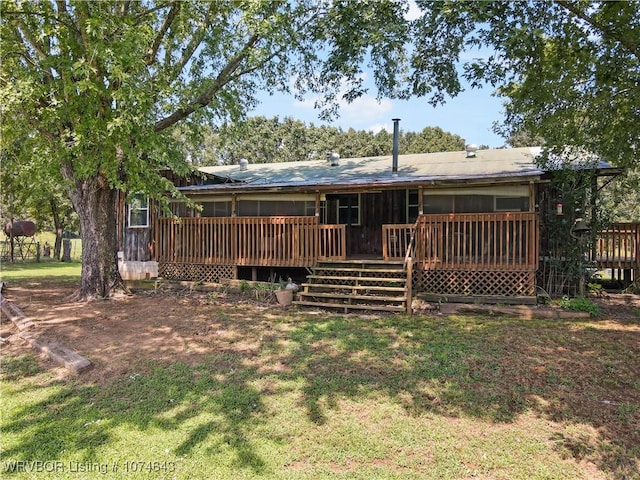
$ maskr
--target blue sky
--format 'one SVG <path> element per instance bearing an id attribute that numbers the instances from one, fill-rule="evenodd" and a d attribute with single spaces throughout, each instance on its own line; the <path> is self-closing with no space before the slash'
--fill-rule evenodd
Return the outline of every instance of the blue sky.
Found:
<path id="1" fill-rule="evenodd" d="M 462 86 L 466 89 L 453 99 L 448 99 L 445 105 L 433 108 L 423 97 L 406 101 L 383 99 L 377 102 L 375 89 L 370 89 L 369 94 L 361 97 L 350 104 L 345 102 L 340 105 L 339 117 L 329 124 L 343 129 L 370 130 L 376 132 L 384 129 L 391 133 L 393 129 L 392 118 L 401 118 L 400 130 L 419 132 L 426 127 L 439 127 L 446 131 L 462 136 L 467 144 L 487 145 L 492 148 L 504 146 L 506 140 L 492 131 L 493 123 L 503 121 L 503 109 L 501 100 L 492 96 L 493 89 L 488 86 L 481 89 L 472 89 L 467 85 Z M 281 118 L 288 117 L 317 125 L 324 124 L 318 117 L 319 112 L 313 109 L 314 100 L 310 98 L 302 102 L 296 100 L 293 95 L 277 94 L 273 96 L 263 95 L 259 106 L 248 115 L 277 116 Z M 491 53 L 484 48 L 461 54 L 461 62 L 477 57 L 486 57 Z M 414 0 L 409 0 L 409 6 L 405 17 L 409 20 L 417 18 L 421 13 Z M 368 80 L 365 73 L 364 82 Z"/>
<path id="2" fill-rule="evenodd" d="M 406 101 L 383 99 L 377 102 L 374 91 L 361 97 L 350 104 L 342 103 L 339 110 L 340 116 L 329 124 L 343 129 L 370 130 L 376 132 L 384 128 L 391 133 L 393 129 L 392 118 L 401 118 L 400 130 L 418 132 L 427 127 L 439 127 L 446 131 L 459 135 L 468 143 L 474 143 L 478 145 L 487 145 L 493 148 L 503 146 L 506 140 L 492 131 L 492 123 L 501 121 L 503 117 L 503 109 L 501 100 L 491 95 L 491 86 L 480 89 L 467 89 L 456 97 L 448 100 L 446 104 L 433 108 L 423 97 Z M 268 117 L 277 116 L 281 118 L 288 117 L 317 125 L 327 124 L 318 118 L 319 112 L 313 108 L 313 99 L 298 101 L 291 95 L 276 94 L 272 96 L 265 95 L 261 98 L 262 103 L 248 115 L 255 116 L 260 115 Z"/>

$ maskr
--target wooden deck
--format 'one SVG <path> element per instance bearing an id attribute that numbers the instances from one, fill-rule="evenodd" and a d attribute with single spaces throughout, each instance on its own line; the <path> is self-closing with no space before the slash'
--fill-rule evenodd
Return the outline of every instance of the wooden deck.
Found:
<path id="1" fill-rule="evenodd" d="M 220 218 L 208 217 L 172 219 L 159 217 L 155 231 L 156 258 L 159 263 L 166 262 L 199 264 L 269 266 L 286 266 L 309 267 L 314 265 L 318 259 L 346 259 L 346 241 L 344 225 L 320 225 L 316 216 L 288 217 L 281 217 L 228 217 Z"/>
<path id="2" fill-rule="evenodd" d="M 158 218 L 155 230 L 155 255 L 158 262 L 202 263 L 206 264 L 268 266 L 312 266 L 319 260 L 346 260 L 345 225 L 320 225 L 316 216 L 284 217 L 267 217 L 231 217 Z M 415 234 L 415 246 L 412 260 L 424 269 L 439 270 L 533 270 L 537 269 L 537 221 L 535 213 L 523 212 L 481 214 L 421 215 L 416 224 L 382 225 L 383 259 L 387 261 L 404 260 L 412 237 Z"/>
<path id="3" fill-rule="evenodd" d="M 601 269 L 606 269 L 635 270 L 640 269 L 640 223 L 617 223 L 610 225 L 607 229 L 602 231 L 597 234 L 591 260 Z"/>
<path id="4" fill-rule="evenodd" d="M 383 255 L 386 260 L 405 258 L 412 234 L 415 229 L 415 249 L 414 260 L 422 269 L 439 270 L 536 270 L 538 263 L 537 234 L 537 215 L 532 212 L 505 212 L 507 213 L 421 215 L 415 225 L 383 225 Z"/>
<path id="5" fill-rule="evenodd" d="M 382 250 L 384 262 L 409 261 L 413 269 L 413 285 L 417 290 L 449 296 L 472 296 L 535 297 L 537 271 L 539 267 L 538 215 L 534 212 L 499 212 L 501 213 L 420 215 L 415 224 L 382 225 Z M 321 225 L 316 216 L 272 216 L 268 217 L 208 217 L 171 219 L 157 218 L 154 236 L 155 257 L 164 273 L 173 271 L 173 277 L 192 276 L 196 278 L 230 278 L 238 267 L 313 267 L 323 260 L 347 260 L 345 225 Z M 598 267 L 638 271 L 640 267 L 640 224 L 617 224 L 597 234 L 592 256 Z"/>

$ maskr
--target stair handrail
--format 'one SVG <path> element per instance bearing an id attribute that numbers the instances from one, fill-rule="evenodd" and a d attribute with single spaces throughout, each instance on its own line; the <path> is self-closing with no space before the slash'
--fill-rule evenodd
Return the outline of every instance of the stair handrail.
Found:
<path id="1" fill-rule="evenodd" d="M 415 237 L 418 227 L 419 216 L 412 229 L 409 242 L 407 246 L 403 267 L 403 270 L 406 274 L 406 312 L 408 315 L 412 315 L 412 291 L 413 269 L 413 252 L 415 241 Z"/>
<path id="2" fill-rule="evenodd" d="M 415 243 L 415 237 L 418 226 L 418 219 L 415 223 L 411 228 L 411 233 L 409 242 L 407 246 L 407 250 L 405 256 L 403 269 L 406 270 L 409 262 L 412 261 L 414 245 Z"/>

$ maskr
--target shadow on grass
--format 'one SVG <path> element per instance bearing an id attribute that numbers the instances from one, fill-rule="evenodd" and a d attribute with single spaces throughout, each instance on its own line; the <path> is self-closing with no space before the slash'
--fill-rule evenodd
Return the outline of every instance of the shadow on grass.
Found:
<path id="1" fill-rule="evenodd" d="M 528 410 L 553 421 L 589 425 L 598 431 L 597 437 L 566 430 L 549 439 L 561 455 L 590 460 L 617 479 L 636 476 L 640 452 L 640 330 L 611 328 L 594 323 L 479 318 L 467 319 L 385 317 L 377 318 L 330 316 L 323 319 L 301 317 L 275 322 L 267 318 L 251 318 L 241 311 L 216 324 L 241 339 L 261 339 L 250 359 L 241 341 L 234 344 L 207 343 L 212 353 L 201 357 L 196 365 L 148 363 L 140 375 L 134 374 L 98 387 L 79 384 L 62 385 L 48 398 L 18 410 L 5 420 L 5 432 L 26 432 L 19 443 L 3 452 L 4 457 L 26 459 L 59 458 L 65 450 L 79 451 L 91 462 L 96 454 L 96 448 L 115 440 L 113 430 L 124 423 L 143 431 L 154 429 L 181 433 L 170 441 L 174 453 L 180 457 L 204 448 L 211 457 L 226 457 L 233 467 L 262 475 L 267 465 L 251 439 L 269 419 L 265 396 L 278 394 L 278 388 L 263 392 L 254 385 L 266 376 L 278 385 L 302 385 L 297 396 L 310 421 L 321 426 L 340 405 L 340 399 L 384 398 L 403 407 L 411 415 L 467 416 L 497 423 L 511 422 Z M 28 364 L 13 367 L 17 379 L 33 372 Z M 276 363 L 285 366 L 281 369 L 269 368 Z"/>
<path id="2" fill-rule="evenodd" d="M 196 423 L 195 427 L 183 430 L 187 434 L 182 438 L 175 438 L 176 446 L 172 453 L 183 457 L 204 444 L 210 455 L 225 453 L 225 461 L 230 468 L 247 469 L 259 475 L 264 469 L 264 461 L 256 452 L 247 434 L 260 425 L 263 406 L 259 392 L 245 382 L 253 377 L 251 372 L 242 370 L 237 362 L 241 358 L 236 355 L 224 355 L 198 367 L 189 367 L 181 362 L 171 365 L 149 365 L 146 373 L 132 375 L 102 386 L 76 385 L 54 388 L 55 393 L 40 401 L 19 409 L 11 418 L 6 420 L 3 429 L 4 433 L 18 433 L 22 435 L 21 443 L 12 448 L 4 448 L 3 457 L 35 461 L 64 458 L 65 452 L 80 453 L 83 462 L 95 462 L 101 446 L 119 441 L 113 432 L 121 425 L 131 425 L 142 431 L 159 428 L 173 433 L 185 422 Z M 214 365 L 228 373 L 214 376 L 208 374 Z M 122 452 L 130 456 L 133 452 Z"/>
<path id="3" fill-rule="evenodd" d="M 511 422 L 528 410 L 553 421 L 592 426 L 598 430 L 598 436 L 585 436 L 571 429 L 552 440 L 561 456 L 575 458 L 579 461 L 586 457 L 615 478 L 636 478 L 640 455 L 640 330 L 599 327 L 597 322 L 589 323 L 480 318 L 467 319 L 399 318 L 370 319 L 336 317 L 320 322 L 303 323 L 292 335 L 297 347 L 284 362 L 292 368 L 291 377 L 305 377 L 303 400 L 309 420 L 322 425 L 343 396 L 354 399 L 383 394 L 402 406 L 412 415 L 435 414 L 453 417 L 464 415 L 499 423 Z"/>

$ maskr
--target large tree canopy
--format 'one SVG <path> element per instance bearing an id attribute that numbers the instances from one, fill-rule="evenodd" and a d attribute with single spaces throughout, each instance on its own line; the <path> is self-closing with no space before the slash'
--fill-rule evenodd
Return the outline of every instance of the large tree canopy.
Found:
<path id="1" fill-rule="evenodd" d="M 45 170 L 56 168 L 80 218 L 83 245 L 82 296 L 107 296 L 117 276 L 114 205 L 119 191 L 132 192 L 142 190 L 156 197 L 170 187 L 156 172 L 163 167 L 186 173 L 188 166 L 175 143 L 175 127 L 181 123 L 181 134 L 188 134 L 190 125 L 242 117 L 259 90 L 294 89 L 296 93 L 318 92 L 318 106 L 332 112 L 339 94 L 348 100 L 363 93 L 363 67 L 370 66 L 379 95 L 392 97 L 427 96 L 436 103 L 461 91 L 460 74 L 475 83 L 490 82 L 508 101 L 506 129 L 544 138 L 551 145 L 578 144 L 622 166 L 636 166 L 640 128 L 638 48 L 640 14 L 638 2 L 481 2 L 415 1 L 422 13 L 416 20 L 405 19 L 410 3 L 390 0 L 278 1 L 230 1 L 116 0 L 95 2 L 66 0 L 0 1 L 0 100 L 3 106 L 2 143 L 24 145 L 15 158 L 17 163 L 34 154 Z M 469 62 L 461 74 L 457 68 L 463 51 L 480 47 L 494 51 L 490 57 Z"/>
<path id="2" fill-rule="evenodd" d="M 506 118 L 501 130 L 508 137 L 521 132 L 544 139 L 549 146 L 575 145 L 595 153 L 619 166 L 633 167 L 639 165 L 640 130 L 640 1 L 611 2 L 607 1 L 501 2 L 417 1 L 423 13 L 415 22 L 415 40 L 410 81 L 403 94 L 429 95 L 432 102 L 442 101 L 445 94 L 455 95 L 461 90 L 463 77 L 477 87 L 485 82 L 497 87 L 497 93 L 506 99 Z M 465 62 L 462 71 L 455 69 L 464 52 L 475 52 L 478 58 Z"/>
<path id="3" fill-rule="evenodd" d="M 330 101 L 341 88 L 356 96 L 361 79 L 357 67 L 368 44 L 381 42 L 372 56 L 383 71 L 391 68 L 394 50 L 401 51 L 402 42 L 381 43 L 404 29 L 396 21 L 408 6 L 389 1 L 328 4 L 302 1 L 224 1 L 202 2 L 159 0 L 134 1 L 120 0 L 94 2 L 61 0 L 35 2 L 7 0 L 0 3 L 0 23 L 2 70 L 0 78 L 0 100 L 3 105 L 2 142 L 13 143 L 19 141 L 14 132 L 30 137 L 20 154 L 23 159 L 38 153 L 38 161 L 55 166 L 61 173 L 64 185 L 80 218 L 83 248 L 81 297 L 106 296 L 119 278 L 117 274 L 114 206 L 119 191 L 134 192 L 140 190 L 157 196 L 171 187 L 156 173 L 161 167 L 184 173 L 189 167 L 173 145 L 172 129 L 180 122 L 185 124 L 240 117 L 254 101 L 257 90 L 296 87 L 298 92 L 314 91 Z M 337 45 L 336 55 L 324 53 L 321 45 Z M 389 36 L 383 33 L 389 24 Z"/>

